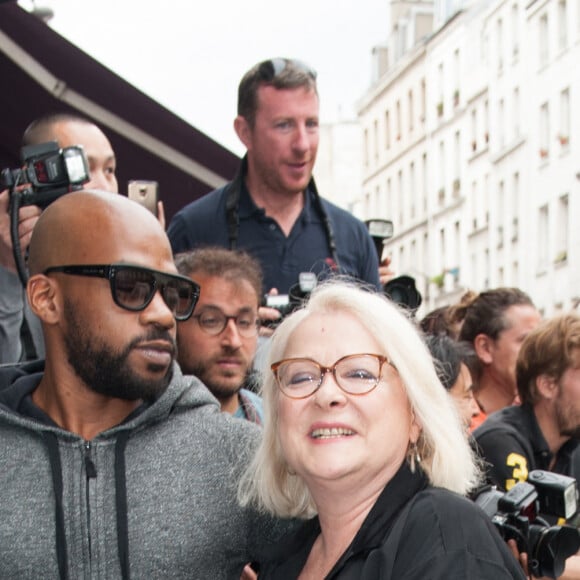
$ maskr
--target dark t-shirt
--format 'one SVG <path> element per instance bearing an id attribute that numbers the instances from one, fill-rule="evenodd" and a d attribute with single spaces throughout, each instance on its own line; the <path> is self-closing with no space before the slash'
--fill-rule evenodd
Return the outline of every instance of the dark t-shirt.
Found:
<path id="1" fill-rule="evenodd" d="M 528 480 L 528 472 L 537 469 L 546 470 L 573 477 L 580 483 L 580 458 L 577 439 L 570 439 L 557 452 L 554 466 L 550 469 L 553 456 L 539 427 L 532 407 L 526 406 L 510 406 L 490 415 L 484 423 L 473 432 L 478 450 L 488 465 L 488 477 L 493 484 L 504 490 L 510 490 L 516 483 Z"/>

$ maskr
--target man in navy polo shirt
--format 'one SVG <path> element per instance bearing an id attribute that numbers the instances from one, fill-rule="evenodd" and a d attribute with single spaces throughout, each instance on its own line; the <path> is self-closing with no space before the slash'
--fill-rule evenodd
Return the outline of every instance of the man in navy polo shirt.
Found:
<path id="1" fill-rule="evenodd" d="M 169 226 L 168 234 L 175 254 L 200 246 L 217 245 L 232 249 L 244 249 L 260 261 L 264 276 L 264 290 L 286 293 L 298 282 L 300 272 L 312 272 L 320 279 L 336 273 L 345 274 L 379 288 L 378 260 L 373 242 L 364 224 L 349 213 L 323 199 L 318 195 L 312 175 L 319 141 L 319 105 L 315 71 L 299 61 L 278 58 L 258 63 L 248 71 L 240 82 L 238 94 L 238 115 L 234 122 L 234 129 L 247 150 L 238 173 L 233 181 L 188 205 L 175 215 Z"/>

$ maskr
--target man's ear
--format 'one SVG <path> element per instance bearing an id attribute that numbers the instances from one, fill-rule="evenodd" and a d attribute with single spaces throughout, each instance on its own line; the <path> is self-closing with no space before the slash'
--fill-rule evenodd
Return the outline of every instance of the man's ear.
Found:
<path id="1" fill-rule="evenodd" d="M 476 336 L 473 343 L 474 349 L 479 359 L 485 364 L 491 364 L 493 357 L 492 352 L 493 340 L 487 335 L 482 333 Z"/>
<path id="2" fill-rule="evenodd" d="M 557 397 L 559 391 L 557 381 L 551 377 L 545 374 L 542 374 L 535 378 L 536 387 L 539 393 L 544 399 L 551 400 Z"/>
<path id="3" fill-rule="evenodd" d="M 236 134 L 247 150 L 251 150 L 252 140 L 252 130 L 246 118 L 238 114 L 234 121 L 234 127 Z"/>
<path id="4" fill-rule="evenodd" d="M 33 313 L 37 315 L 39 319 L 47 324 L 53 324 L 59 321 L 60 315 L 60 309 L 58 303 L 58 286 L 53 280 L 42 274 L 37 274 L 30 278 L 27 285 L 27 295 L 30 307 Z"/>

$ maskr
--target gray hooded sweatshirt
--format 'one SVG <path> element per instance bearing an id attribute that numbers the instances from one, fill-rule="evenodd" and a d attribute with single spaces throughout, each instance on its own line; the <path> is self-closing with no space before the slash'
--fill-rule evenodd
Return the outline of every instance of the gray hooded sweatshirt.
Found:
<path id="1" fill-rule="evenodd" d="M 5 579 L 187 579 L 239 578 L 244 563 L 261 559 L 268 550 L 267 543 L 274 542 L 293 525 L 288 522 L 278 522 L 237 505 L 236 482 L 261 433 L 255 425 L 220 412 L 219 403 L 196 377 L 184 377 L 175 365 L 173 377 L 165 393 L 151 405 L 130 416 L 122 423 L 87 442 L 78 436 L 21 412 L 42 375 L 30 374 L 17 378 L 0 373 L 0 578 Z"/>

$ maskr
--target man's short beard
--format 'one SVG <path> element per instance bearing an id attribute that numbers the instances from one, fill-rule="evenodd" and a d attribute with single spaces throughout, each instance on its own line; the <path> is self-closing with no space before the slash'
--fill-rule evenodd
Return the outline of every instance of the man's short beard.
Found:
<path id="1" fill-rule="evenodd" d="M 580 422 L 573 423 L 570 419 L 570 415 L 568 412 L 569 407 L 561 404 L 561 394 L 562 388 L 559 386 L 560 391 L 558 396 L 558 400 L 556 404 L 555 411 L 557 424 L 560 435 L 576 439 L 580 439 Z"/>
<path id="2" fill-rule="evenodd" d="M 68 363 L 86 386 L 96 393 L 109 397 L 132 401 L 139 400 L 152 401 L 165 391 L 171 379 L 172 373 L 172 365 L 170 365 L 165 375 L 159 379 L 144 379 L 134 372 L 128 361 L 128 357 L 136 345 L 146 340 L 161 339 L 173 343 L 175 352 L 175 341 L 167 331 L 157 330 L 144 337 L 135 338 L 117 355 L 104 341 L 95 339 L 81 322 L 78 313 L 78 307 L 67 301 L 64 306 L 64 313 L 68 331 L 64 337 Z M 149 368 L 154 372 L 161 370 L 158 365 L 150 363 Z"/>
<path id="3" fill-rule="evenodd" d="M 187 370 L 187 374 L 192 374 L 201 380 L 204 384 L 219 401 L 224 401 L 236 396 L 244 385 L 247 374 L 242 383 L 234 387 L 231 386 L 218 378 L 217 381 L 211 381 L 208 379 L 207 372 L 208 368 L 207 364 L 200 363 L 194 365 Z"/>

